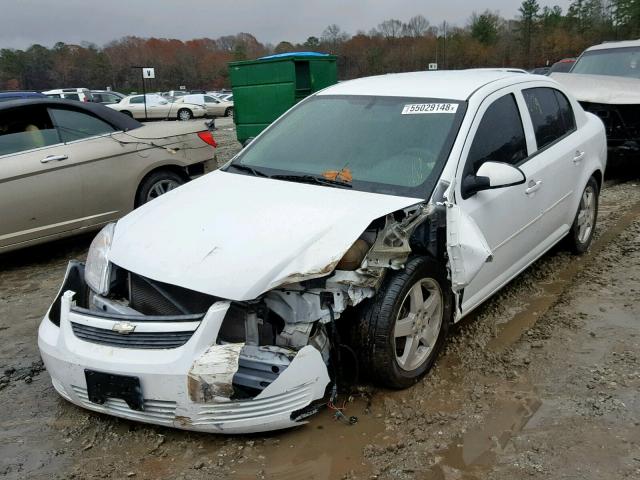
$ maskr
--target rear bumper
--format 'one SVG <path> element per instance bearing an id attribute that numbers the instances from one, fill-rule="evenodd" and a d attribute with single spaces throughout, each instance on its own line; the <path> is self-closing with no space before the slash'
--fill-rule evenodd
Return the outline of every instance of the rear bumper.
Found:
<path id="1" fill-rule="evenodd" d="M 287 367 L 274 381 L 255 397 L 244 400 L 230 400 L 233 377 L 238 368 L 238 360 L 242 344 L 219 345 L 214 342 L 229 306 L 229 302 L 218 302 L 212 305 L 186 342 L 177 348 L 156 349 L 131 348 L 93 343 L 80 338 L 74 332 L 73 325 L 99 326 L 112 335 L 103 322 L 118 322 L 75 306 L 73 290 L 65 288 L 52 308 L 59 308 L 59 315 L 51 315 L 51 309 L 41 322 L 38 338 L 39 348 L 55 389 L 67 400 L 79 406 L 95 411 L 142 422 L 190 430 L 221 433 L 243 433 L 269 431 L 301 425 L 294 414 L 324 396 L 329 377 L 320 353 L 312 345 L 302 348 Z M 108 398 L 102 405 L 89 400 L 85 375 L 87 369 L 116 375 L 133 376 L 139 379 L 143 399 L 143 410 L 132 409 L 122 398 Z M 139 330 L 176 329 L 186 330 L 185 326 L 142 320 L 138 323 L 132 322 Z M 69 286 L 69 276 L 74 274 L 70 267 L 64 284 Z"/>

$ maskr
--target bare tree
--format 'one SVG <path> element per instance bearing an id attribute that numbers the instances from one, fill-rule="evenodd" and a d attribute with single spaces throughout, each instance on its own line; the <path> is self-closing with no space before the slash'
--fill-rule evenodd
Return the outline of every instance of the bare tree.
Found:
<path id="1" fill-rule="evenodd" d="M 410 19 L 407 23 L 403 25 L 403 34 L 412 37 L 417 38 L 425 35 L 429 29 L 430 23 L 424 16 L 420 15 L 416 15 Z"/>
<path id="2" fill-rule="evenodd" d="M 390 19 L 383 22 L 379 24 L 377 28 L 384 37 L 388 39 L 393 39 L 398 38 L 402 35 L 403 25 L 401 21 L 396 19 Z"/>
<path id="3" fill-rule="evenodd" d="M 321 36 L 322 41 L 334 45 L 348 39 L 348 35 L 344 32 L 343 32 L 339 26 L 335 24 L 331 24 L 325 28 Z"/>

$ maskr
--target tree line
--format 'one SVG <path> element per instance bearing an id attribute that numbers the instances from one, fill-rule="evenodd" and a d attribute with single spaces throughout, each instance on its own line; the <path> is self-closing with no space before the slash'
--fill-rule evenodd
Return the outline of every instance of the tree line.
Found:
<path id="1" fill-rule="evenodd" d="M 311 36 L 303 43 L 280 42 L 276 45 L 263 44 L 249 33 L 184 41 L 174 39 L 127 36 L 100 47 L 90 43 L 71 45 L 60 42 L 50 48 L 35 44 L 26 49 L 0 49 L 0 89 L 18 89 L 41 90 L 51 88 L 85 86 L 89 88 L 103 88 L 107 86 L 125 92 L 141 89 L 140 71 L 133 66 L 152 66 L 156 68 L 156 78 L 148 87 L 152 90 L 174 89 L 181 85 L 191 88 L 217 88 L 229 86 L 227 62 L 256 58 L 267 54 L 308 50 L 332 53 L 338 56 L 339 78 L 346 79 L 390 72 L 425 70 L 429 63 L 437 63 L 440 69 L 456 69 L 478 67 L 512 67 L 529 68 L 550 64 L 562 58 L 577 56 L 585 47 L 605 41 L 640 38 L 640 0 L 574 0 L 565 12 L 559 6 L 541 7 L 537 0 L 523 0 L 515 19 L 506 19 L 492 11 L 473 12 L 464 26 L 446 23 L 432 24 L 424 15 L 417 15 L 407 20 L 389 19 L 366 32 L 346 33 L 337 24 L 330 25 L 318 36 Z"/>

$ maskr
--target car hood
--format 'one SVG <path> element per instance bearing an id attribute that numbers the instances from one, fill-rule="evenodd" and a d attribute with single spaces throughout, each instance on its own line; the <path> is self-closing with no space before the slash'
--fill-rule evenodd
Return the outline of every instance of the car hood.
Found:
<path id="1" fill-rule="evenodd" d="M 145 277 L 230 300 L 250 300 L 280 285 L 328 275 L 350 247 L 372 221 L 387 214 L 424 200 L 291 182 L 217 171 L 191 182 L 158 198 L 127 215 L 117 223 L 108 260 L 121 267 Z"/>
<path id="2" fill-rule="evenodd" d="M 640 79 L 616 76 L 594 75 L 566 73 L 553 73 L 551 77 L 566 87 L 569 92 L 579 101 L 586 102 L 609 104 L 640 104 Z"/>

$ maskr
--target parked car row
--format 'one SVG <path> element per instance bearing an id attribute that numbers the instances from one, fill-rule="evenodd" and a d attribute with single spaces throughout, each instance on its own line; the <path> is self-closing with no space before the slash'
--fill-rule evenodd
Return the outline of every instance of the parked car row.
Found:
<path id="1" fill-rule="evenodd" d="M 44 97 L 85 102 L 99 103 L 110 107 L 136 119 L 171 119 L 186 120 L 208 116 L 233 116 L 233 103 L 231 94 L 208 93 L 201 91 L 194 93 L 180 90 L 165 92 L 161 94 L 146 94 L 146 107 L 145 106 L 145 95 L 132 95 L 128 96 L 118 92 L 107 90 L 91 90 L 84 88 L 67 88 L 50 90 L 42 92 L 18 91 L 0 91 L 0 102 L 22 98 L 44 98 Z"/>
<path id="2" fill-rule="evenodd" d="M 145 104 L 145 95 L 137 95 L 125 97 L 115 104 L 107 104 L 108 107 L 137 119 L 168 119 L 189 120 L 195 118 L 203 118 L 207 113 L 207 109 L 204 105 L 181 101 L 184 97 L 169 100 L 157 94 L 147 94 Z"/>

